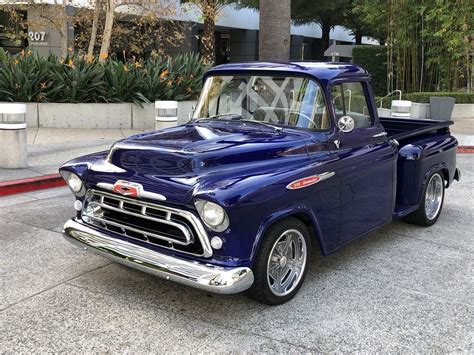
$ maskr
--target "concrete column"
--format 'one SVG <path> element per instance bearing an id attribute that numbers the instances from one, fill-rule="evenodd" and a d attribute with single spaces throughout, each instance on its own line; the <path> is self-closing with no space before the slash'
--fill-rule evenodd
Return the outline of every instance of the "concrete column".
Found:
<path id="1" fill-rule="evenodd" d="M 26 108 L 26 104 L 6 103 L 4 104 L 0 104 L 0 168 L 23 168 L 27 166 L 27 133 L 26 129 L 27 125 L 25 121 Z"/>
<path id="2" fill-rule="evenodd" d="M 155 101 L 156 116 L 155 119 L 155 129 L 158 130 L 173 127 L 177 125 L 178 119 L 178 101 L 170 101 L 162 100 L 160 101 Z"/>
<path id="3" fill-rule="evenodd" d="M 9 123 L 0 123 L 0 168 L 6 168 L 10 169 L 27 167 L 27 138 L 26 123 L 19 123 L 15 124 Z"/>

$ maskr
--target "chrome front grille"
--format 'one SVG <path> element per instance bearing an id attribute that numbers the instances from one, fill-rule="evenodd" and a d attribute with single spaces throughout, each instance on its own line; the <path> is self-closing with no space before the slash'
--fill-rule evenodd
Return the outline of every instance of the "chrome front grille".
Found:
<path id="1" fill-rule="evenodd" d="M 87 193 L 82 214 L 83 221 L 94 226 L 143 242 L 162 247 L 196 255 L 211 256 L 212 252 L 207 234 L 200 221 L 195 215 L 190 212 L 128 198 L 117 194 L 105 192 L 98 190 L 89 190 Z"/>

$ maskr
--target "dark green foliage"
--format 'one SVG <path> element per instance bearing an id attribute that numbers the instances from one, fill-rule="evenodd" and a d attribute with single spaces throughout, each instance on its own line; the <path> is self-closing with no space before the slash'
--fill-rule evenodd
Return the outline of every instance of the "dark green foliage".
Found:
<path id="1" fill-rule="evenodd" d="M 83 57 L 72 55 L 60 62 L 53 54 L 46 58 L 27 50 L 15 56 L 4 52 L 0 53 L 0 101 L 21 102 L 66 102 L 70 103 L 105 102 L 128 102 L 138 104 L 159 100 L 175 100 L 179 101 L 196 98 L 201 88 L 203 75 L 207 68 L 197 54 L 184 54 L 171 58 L 155 57 L 145 61 L 134 61 L 120 62 L 111 60 L 101 63 L 97 60 L 88 61 Z"/>
<path id="2" fill-rule="evenodd" d="M 387 94 L 387 68 L 386 64 L 387 56 L 387 50 L 385 46 L 361 45 L 363 46 L 355 46 L 353 50 L 353 63 L 361 65 L 368 70 L 371 76 L 373 89 L 376 96 L 383 96 Z"/>

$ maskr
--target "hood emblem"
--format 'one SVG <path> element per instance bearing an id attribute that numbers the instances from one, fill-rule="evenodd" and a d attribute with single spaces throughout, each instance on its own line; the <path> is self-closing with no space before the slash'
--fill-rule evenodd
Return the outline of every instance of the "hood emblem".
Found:
<path id="1" fill-rule="evenodd" d="M 314 175 L 306 177 L 293 181 L 286 186 L 286 189 L 290 190 L 294 190 L 304 188 L 315 184 L 319 182 L 327 179 L 335 175 L 335 172 L 326 172 L 318 175 Z"/>
<path id="2" fill-rule="evenodd" d="M 137 198 L 139 197 L 154 200 L 162 201 L 166 201 L 166 197 L 158 193 L 151 192 L 145 191 L 142 185 L 138 183 L 131 182 L 123 180 L 119 180 L 114 183 L 116 184 L 103 183 L 101 182 L 97 184 L 97 187 L 100 188 L 111 191 L 118 194 L 129 197 L 133 197 Z"/>
<path id="3" fill-rule="evenodd" d="M 122 180 L 118 180 L 113 186 L 112 191 L 119 194 L 130 197 L 140 197 L 143 190 L 143 186 L 140 184 L 126 181 Z"/>

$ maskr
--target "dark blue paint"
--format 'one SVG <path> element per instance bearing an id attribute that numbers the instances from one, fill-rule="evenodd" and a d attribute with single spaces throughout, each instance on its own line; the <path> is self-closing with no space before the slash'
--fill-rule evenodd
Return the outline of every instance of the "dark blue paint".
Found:
<path id="1" fill-rule="evenodd" d="M 147 191 L 163 194 L 167 197 L 166 204 L 191 211 L 197 215 L 193 202 L 196 197 L 216 202 L 225 207 L 230 219 L 229 229 L 221 233 L 209 231 L 209 236 L 219 235 L 225 240 L 224 247 L 215 252 L 211 259 L 195 259 L 227 266 L 250 266 L 267 229 L 278 220 L 295 214 L 307 223 L 325 256 L 348 242 L 416 209 L 427 178 L 431 172 L 441 169 L 445 174 L 448 185 L 452 182 L 456 168 L 455 153 L 457 142 L 449 133 L 447 125 L 429 121 L 384 119 L 378 119 L 368 73 L 359 66 L 342 63 L 247 63 L 218 66 L 210 70 L 205 76 L 230 74 L 285 75 L 303 75 L 318 81 L 322 87 L 327 103 L 331 103 L 331 84 L 343 81 L 360 81 L 364 84 L 373 124 L 371 128 L 359 129 L 347 134 L 337 131 L 333 106 L 328 107 L 333 121 L 332 128 L 325 133 L 286 127 L 278 132 L 260 125 L 235 121 L 199 121 L 161 131 L 132 136 L 117 143 L 110 163 L 105 160 L 105 151 L 73 160 L 60 168 L 77 173 L 90 188 L 101 182 L 113 183 L 120 179 L 141 183 Z M 332 171 L 336 173 L 333 177 L 303 189 L 290 191 L 285 188 L 290 182 L 305 177 Z M 389 141 L 395 136 L 401 144 L 398 148 Z M 373 137 L 386 129 L 388 137 Z M 336 139 L 341 142 L 339 150 L 335 143 Z M 169 250 L 159 250 L 164 253 L 174 254 Z M 179 255 L 184 259 L 191 256 Z M 430 127 L 438 127 L 430 132 Z"/>

